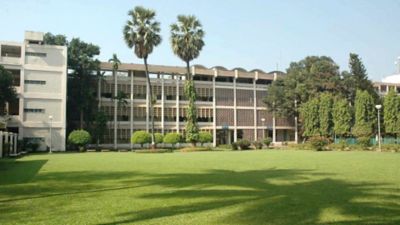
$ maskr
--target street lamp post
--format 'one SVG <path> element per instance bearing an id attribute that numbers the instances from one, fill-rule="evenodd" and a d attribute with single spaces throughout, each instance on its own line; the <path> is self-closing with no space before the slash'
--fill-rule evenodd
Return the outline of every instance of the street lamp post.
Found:
<path id="1" fill-rule="evenodd" d="M 265 118 L 261 118 L 263 129 L 263 140 L 265 137 L 265 128 L 266 130 L 265 125 Z"/>
<path id="2" fill-rule="evenodd" d="M 382 107 L 382 105 L 377 105 L 375 106 L 377 110 L 378 120 L 378 139 L 379 151 L 381 151 L 381 137 L 380 122 L 380 110 Z"/>
<path id="3" fill-rule="evenodd" d="M 49 128 L 50 132 L 49 131 L 50 135 L 50 142 L 49 153 L 52 153 L 52 126 L 53 116 L 50 115 L 49 118 L 50 124 Z"/>

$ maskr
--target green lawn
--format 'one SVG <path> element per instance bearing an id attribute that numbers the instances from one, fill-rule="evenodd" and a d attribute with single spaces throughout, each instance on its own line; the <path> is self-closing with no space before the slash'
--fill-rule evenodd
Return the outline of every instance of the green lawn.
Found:
<path id="1" fill-rule="evenodd" d="M 128 152 L 114 153 L 83 153 L 30 155 L 17 160 L 0 160 L 0 224 L 180 224 L 283 224 L 287 225 L 310 224 L 400 224 L 400 154 L 392 153 L 360 152 L 324 152 L 264 150 L 265 151 L 172 153 L 156 154 L 141 154 Z"/>

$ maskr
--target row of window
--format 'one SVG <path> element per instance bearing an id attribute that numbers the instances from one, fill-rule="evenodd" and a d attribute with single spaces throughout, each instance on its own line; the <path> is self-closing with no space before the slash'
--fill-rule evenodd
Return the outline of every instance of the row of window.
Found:
<path id="1" fill-rule="evenodd" d="M 46 53 L 38 52 L 26 52 L 26 54 L 25 52 L 26 56 L 30 56 L 41 57 L 45 57 L 48 55 Z"/>
<path id="2" fill-rule="evenodd" d="M 30 84 L 41 85 L 45 85 L 46 83 L 46 81 L 40 80 L 25 80 L 25 84 Z"/>
<path id="3" fill-rule="evenodd" d="M 24 111 L 26 113 L 45 113 L 45 109 L 35 108 L 25 108 Z"/>

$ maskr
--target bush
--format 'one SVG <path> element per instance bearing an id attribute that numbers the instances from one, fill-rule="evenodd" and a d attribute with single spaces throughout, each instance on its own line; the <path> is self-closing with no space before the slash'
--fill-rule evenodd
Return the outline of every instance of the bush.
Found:
<path id="1" fill-rule="evenodd" d="M 382 144 L 381 149 L 383 150 L 381 151 L 390 152 L 400 152 L 400 144 Z M 377 147 L 378 149 L 378 146 Z"/>
<path id="2" fill-rule="evenodd" d="M 256 141 L 254 142 L 253 143 L 253 144 L 256 150 L 257 149 L 262 149 L 263 145 L 263 143 L 261 142 Z"/>
<path id="3" fill-rule="evenodd" d="M 366 136 L 362 137 L 358 137 L 357 139 L 357 143 L 364 149 L 366 149 L 371 146 L 370 139 L 370 137 Z"/>
<path id="4" fill-rule="evenodd" d="M 202 147 L 204 143 L 209 143 L 213 141 L 213 137 L 211 133 L 210 132 L 206 132 L 202 131 L 204 132 L 199 132 L 199 141 L 201 144 Z"/>
<path id="5" fill-rule="evenodd" d="M 86 149 L 86 145 L 90 143 L 91 141 L 91 136 L 87 131 L 83 130 L 75 130 L 71 132 L 68 137 L 68 142 L 74 145 L 78 146 L 80 151 L 84 151 Z"/>
<path id="6" fill-rule="evenodd" d="M 349 145 L 347 144 L 346 140 L 341 140 L 337 143 L 331 144 L 329 147 L 333 150 L 343 151 L 348 150 Z"/>
<path id="7" fill-rule="evenodd" d="M 164 136 L 160 133 L 156 133 L 154 134 L 155 138 L 155 144 L 157 147 L 157 144 L 163 143 Z"/>
<path id="8" fill-rule="evenodd" d="M 222 144 L 224 145 L 218 145 L 217 147 L 221 149 L 232 149 L 232 145 Z"/>
<path id="9" fill-rule="evenodd" d="M 140 149 L 142 150 L 137 150 L 134 152 L 139 153 L 170 153 L 173 151 L 169 149 Z"/>
<path id="10" fill-rule="evenodd" d="M 263 142 L 267 147 L 268 148 L 269 148 L 272 142 L 272 139 L 269 137 L 268 137 L 264 139 Z"/>
<path id="11" fill-rule="evenodd" d="M 142 149 L 143 147 L 143 145 L 151 142 L 151 136 L 148 132 L 144 131 L 137 131 L 133 133 L 131 137 L 131 143 L 136 144 L 140 144 Z"/>
<path id="12" fill-rule="evenodd" d="M 238 143 L 237 142 L 233 142 L 231 145 L 232 150 L 238 150 Z"/>
<path id="13" fill-rule="evenodd" d="M 314 136 L 316 137 L 311 137 L 309 140 L 309 141 L 311 145 L 314 150 L 321 151 L 325 149 L 325 146 L 329 144 L 329 140 L 327 138 L 318 136 Z"/>
<path id="14" fill-rule="evenodd" d="M 191 152 L 206 151 L 212 151 L 212 149 L 208 147 L 186 147 L 188 148 L 183 148 L 178 151 L 183 152 Z"/>
<path id="15" fill-rule="evenodd" d="M 164 143 L 171 144 L 174 149 L 175 147 L 175 145 L 181 141 L 181 135 L 177 133 L 169 133 L 165 135 L 164 140 L 163 138 Z"/>
<path id="16" fill-rule="evenodd" d="M 250 148 L 251 142 L 245 139 L 241 140 L 240 139 L 237 143 L 240 149 L 242 150 L 246 150 Z"/>

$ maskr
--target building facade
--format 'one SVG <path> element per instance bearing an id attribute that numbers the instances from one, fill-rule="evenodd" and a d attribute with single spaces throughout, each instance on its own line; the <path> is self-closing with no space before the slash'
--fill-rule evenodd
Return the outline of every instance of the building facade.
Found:
<path id="1" fill-rule="evenodd" d="M 268 111 L 262 100 L 267 94 L 267 89 L 269 84 L 284 73 L 278 71 L 267 73 L 260 70 L 247 71 L 241 68 L 230 70 L 222 67 L 206 68 L 200 65 L 191 66 L 191 72 L 194 76 L 197 99 L 197 119 L 200 130 L 209 132 L 213 134 L 213 145 L 226 144 L 242 139 L 246 139 L 252 141 L 261 140 L 269 136 L 276 144 L 296 141 L 295 119 L 281 118 Z M 149 100 L 146 94 L 147 88 L 144 64 L 121 64 L 114 78 L 112 74 L 112 63 L 102 63 L 101 67 L 104 77 L 98 80 L 98 86 L 97 96 L 99 109 L 105 112 L 109 120 L 104 142 L 112 147 L 116 133 L 118 147 L 132 147 L 129 140 L 133 131 L 140 130 L 150 130 L 150 118 L 147 109 Z M 185 123 L 188 104 L 183 91 L 185 79 L 186 68 L 169 66 L 149 65 L 149 69 L 153 93 L 157 100 L 154 107 L 155 131 L 161 133 L 176 132 L 185 134 Z M 112 98 L 119 92 L 123 92 L 127 97 L 126 101 L 119 103 Z M 117 113 L 117 124 L 113 122 L 115 113 Z"/>
<path id="2" fill-rule="evenodd" d="M 18 134 L 20 140 L 24 139 L 28 142 L 36 142 L 40 145 L 39 150 L 45 150 L 51 147 L 54 150 L 64 151 L 66 140 L 66 98 L 67 76 L 67 48 L 64 46 L 44 45 L 43 40 L 43 33 L 26 31 L 25 34 L 25 39 L 23 43 L 9 42 L 0 42 L 0 64 L 12 73 L 14 80 L 14 85 L 17 91 L 18 97 L 18 101 L 14 103 L 8 104 L 7 108 L 10 118 L 1 118 L 6 121 L 7 130 Z"/>

